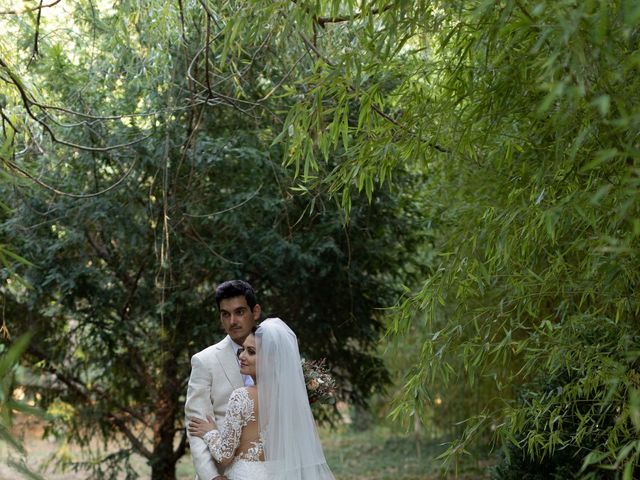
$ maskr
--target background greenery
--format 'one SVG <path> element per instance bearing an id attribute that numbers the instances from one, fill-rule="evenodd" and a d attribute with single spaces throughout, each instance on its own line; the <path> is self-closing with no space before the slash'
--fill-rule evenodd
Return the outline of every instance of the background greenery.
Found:
<path id="1" fill-rule="evenodd" d="M 103 475 L 129 469 L 127 460 L 134 451 L 147 458 L 154 478 L 172 478 L 184 448 L 180 419 L 189 355 L 221 336 L 210 295 L 217 280 L 244 276 L 256 285 L 267 311 L 285 317 L 299 332 L 306 355 L 326 357 L 340 383 L 342 396 L 357 406 L 353 429 L 366 429 L 386 417 L 421 434 L 453 439 L 442 458 L 459 465 L 464 454 L 492 444 L 499 459 L 491 474 L 498 478 L 635 477 L 640 469 L 640 374 L 638 271 L 640 224 L 639 5 L 633 1 L 356 1 L 78 2 L 2 7 L 0 21 L 7 34 L 0 40 L 2 197 L 3 323 L 10 332 L 36 332 L 25 357 L 34 398 L 57 417 L 50 430 L 88 448 L 92 436 L 125 438 L 119 453 L 81 465 Z M 14 251 L 32 264 L 17 264 Z"/>

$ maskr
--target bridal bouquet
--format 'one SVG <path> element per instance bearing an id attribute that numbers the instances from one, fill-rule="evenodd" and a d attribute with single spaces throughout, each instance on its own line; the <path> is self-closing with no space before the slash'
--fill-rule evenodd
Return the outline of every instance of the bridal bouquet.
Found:
<path id="1" fill-rule="evenodd" d="M 310 404 L 317 403 L 334 404 L 336 401 L 335 395 L 336 391 L 335 385 L 335 381 L 326 368 L 324 359 L 317 361 L 302 360 L 302 367 L 308 396 Z"/>

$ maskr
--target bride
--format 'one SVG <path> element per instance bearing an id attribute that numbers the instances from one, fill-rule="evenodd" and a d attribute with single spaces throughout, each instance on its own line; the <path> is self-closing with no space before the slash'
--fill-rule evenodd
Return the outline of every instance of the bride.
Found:
<path id="1" fill-rule="evenodd" d="M 188 427 L 189 434 L 203 438 L 217 464 L 221 467 L 226 467 L 225 476 L 230 480 L 335 480 L 326 462 L 309 405 L 295 333 L 280 318 L 270 318 L 265 320 L 247 337 L 239 354 L 241 373 L 252 376 L 257 386 L 237 388 L 231 395 L 226 416 L 220 429 L 210 416 L 205 420 L 192 418 Z"/>

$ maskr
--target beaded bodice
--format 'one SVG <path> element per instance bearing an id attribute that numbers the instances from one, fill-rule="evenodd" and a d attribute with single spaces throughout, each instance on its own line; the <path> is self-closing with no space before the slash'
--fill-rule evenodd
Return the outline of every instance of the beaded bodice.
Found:
<path id="1" fill-rule="evenodd" d="M 232 394 L 229 400 L 226 416 L 220 428 L 209 431 L 203 437 L 212 455 L 217 462 L 225 463 L 234 457 L 248 461 L 261 461 L 264 456 L 264 448 L 262 440 L 259 434 L 247 438 L 247 434 L 243 434 L 243 429 L 252 422 L 256 424 L 255 405 L 246 388 L 238 388 Z M 253 431 L 257 432 L 259 428 L 254 428 Z"/>

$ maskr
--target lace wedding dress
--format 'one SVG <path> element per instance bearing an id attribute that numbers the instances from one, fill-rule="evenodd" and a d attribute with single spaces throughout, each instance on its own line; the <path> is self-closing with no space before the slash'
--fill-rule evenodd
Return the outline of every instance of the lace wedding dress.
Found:
<path id="1" fill-rule="evenodd" d="M 258 432 L 258 424 L 256 420 L 254 402 L 251 398 L 246 388 L 239 388 L 234 391 L 230 397 L 226 416 L 220 429 L 211 430 L 204 435 L 204 439 L 215 461 L 219 463 L 226 463 L 233 459 L 224 471 L 224 475 L 230 480 L 269 480 L 264 460 L 264 446 L 261 436 Z M 255 428 L 244 428 L 250 426 Z"/>
<path id="2" fill-rule="evenodd" d="M 230 397 L 226 416 L 220 428 L 206 433 L 203 438 L 216 462 L 228 466 L 223 473 L 230 480 L 336 480 L 326 462 L 307 396 L 296 335 L 283 321 L 277 318 L 269 318 L 262 322 L 256 332 L 257 360 L 257 387 L 247 387 L 236 389 Z M 254 397 L 258 405 L 254 404 Z"/>

